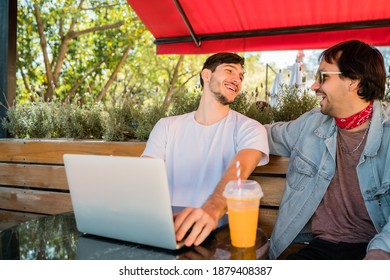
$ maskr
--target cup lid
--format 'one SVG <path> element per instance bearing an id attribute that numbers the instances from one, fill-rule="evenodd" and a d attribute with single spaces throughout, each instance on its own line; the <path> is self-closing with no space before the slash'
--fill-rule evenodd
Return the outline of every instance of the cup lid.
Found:
<path id="1" fill-rule="evenodd" d="M 239 199 L 243 199 L 262 198 L 264 194 L 260 185 L 257 181 L 251 180 L 241 180 L 240 186 L 237 180 L 232 180 L 227 184 L 223 193 L 223 196 L 227 198 Z"/>

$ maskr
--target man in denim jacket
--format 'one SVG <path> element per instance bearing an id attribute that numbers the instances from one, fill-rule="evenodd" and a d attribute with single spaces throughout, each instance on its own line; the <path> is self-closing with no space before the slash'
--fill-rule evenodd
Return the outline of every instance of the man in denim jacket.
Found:
<path id="1" fill-rule="evenodd" d="M 385 92 L 386 76 L 383 57 L 377 49 L 361 41 L 353 40 L 340 43 L 324 51 L 320 57 L 320 63 L 312 89 L 320 99 L 320 107 L 304 114 L 296 120 L 289 122 L 281 122 L 266 126 L 271 154 L 290 157 L 285 188 L 277 220 L 271 237 L 270 258 L 275 259 L 293 242 L 309 242 L 299 252 L 289 255 L 287 259 L 390 259 L 390 133 L 389 106 L 383 101 Z"/>

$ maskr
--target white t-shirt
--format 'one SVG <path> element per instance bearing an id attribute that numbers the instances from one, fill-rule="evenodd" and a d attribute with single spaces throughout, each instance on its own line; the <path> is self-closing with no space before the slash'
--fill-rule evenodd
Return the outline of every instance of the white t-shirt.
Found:
<path id="1" fill-rule="evenodd" d="M 265 128 L 258 122 L 231 109 L 225 118 L 212 125 L 202 125 L 195 121 L 195 112 L 160 119 L 153 129 L 147 142 L 145 150 L 142 155 L 162 159 L 166 162 L 168 179 L 170 190 L 171 202 L 173 206 L 200 207 L 212 193 L 225 171 L 229 163 L 239 150 L 246 149 L 255 149 L 262 152 L 263 156 L 258 165 L 268 164 L 269 158 L 269 147 Z"/>

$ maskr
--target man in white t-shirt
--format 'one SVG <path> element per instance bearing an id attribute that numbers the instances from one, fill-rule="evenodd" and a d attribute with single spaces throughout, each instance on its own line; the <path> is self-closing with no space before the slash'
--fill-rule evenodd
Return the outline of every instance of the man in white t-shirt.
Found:
<path id="1" fill-rule="evenodd" d="M 180 241 L 185 237 L 185 246 L 200 245 L 217 226 L 218 221 L 226 212 L 226 202 L 222 194 L 224 188 L 228 181 L 237 179 L 236 162 L 240 162 L 241 179 L 246 179 L 253 171 L 256 166 L 267 164 L 269 160 L 269 150 L 265 128 L 258 122 L 230 109 L 229 106 L 241 91 L 244 74 L 243 69 L 245 59 L 235 53 L 219 53 L 209 57 L 206 61 L 200 74 L 200 79 L 203 90 L 199 106 L 195 112 L 161 119 L 152 130 L 142 157 L 162 158 L 166 163 L 172 205 L 187 207 L 175 217 L 176 240 Z"/>

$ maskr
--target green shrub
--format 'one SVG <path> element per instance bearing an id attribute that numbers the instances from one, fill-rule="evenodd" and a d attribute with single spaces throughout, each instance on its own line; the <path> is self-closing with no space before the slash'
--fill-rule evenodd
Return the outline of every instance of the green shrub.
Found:
<path id="1" fill-rule="evenodd" d="M 97 104 L 99 105 L 91 106 L 86 117 L 86 128 L 88 135 L 92 138 L 96 139 L 100 139 L 103 137 L 105 130 L 106 126 L 104 122 L 104 113 L 103 105 L 101 104 Z"/>
<path id="2" fill-rule="evenodd" d="M 56 134 L 56 137 L 72 138 L 77 139 L 101 139 L 103 135 L 104 131 L 104 124 L 102 114 L 103 113 L 101 104 L 91 105 L 85 105 L 81 106 L 75 103 L 66 103 L 59 107 L 55 118 L 58 130 Z"/>
<path id="3" fill-rule="evenodd" d="M 101 115 L 101 106 L 97 105 L 91 106 L 83 106 L 73 103 L 63 103 L 55 101 L 45 102 L 39 99 L 38 101 L 24 104 L 16 104 L 8 109 L 6 118 L 2 118 L 2 125 L 13 137 L 18 138 L 71 138 L 82 139 L 101 138 L 103 129 L 103 121 Z"/>
<path id="4" fill-rule="evenodd" d="M 177 115 L 195 111 L 198 106 L 201 94 L 198 89 L 192 92 L 186 91 L 173 97 L 170 110 L 166 112 L 158 105 L 148 107 L 136 102 L 132 96 L 121 97 L 105 107 L 101 103 L 88 105 L 81 105 L 77 103 L 62 103 L 58 101 L 45 102 L 41 100 L 26 104 L 16 104 L 8 109 L 6 118 L 2 118 L 2 125 L 14 138 L 63 138 L 86 139 L 103 139 L 109 141 L 126 141 L 136 139 L 142 141 L 147 140 L 152 129 L 159 119 L 168 115 Z M 308 89 L 303 91 L 297 88 L 282 86 L 283 92 L 279 97 L 278 104 L 275 108 L 260 105 L 252 95 L 244 93 L 239 95 L 231 106 L 232 109 L 237 111 L 264 124 L 271 123 L 275 121 L 288 121 L 296 118 L 318 105 L 317 97 L 308 93 Z"/>
<path id="5" fill-rule="evenodd" d="M 171 115 L 179 115 L 191 112 L 196 110 L 199 104 L 201 93 L 199 90 L 195 90 L 194 92 L 184 91 L 178 94 L 177 94 L 173 97 L 171 106 L 170 110 L 168 114 Z"/>
<path id="6" fill-rule="evenodd" d="M 251 98 L 247 93 L 241 93 L 236 97 L 234 101 L 230 106 L 231 109 L 236 111 L 242 114 L 246 115 L 249 107 L 252 103 Z"/>
<path id="7" fill-rule="evenodd" d="M 387 76 L 386 83 L 386 87 L 384 100 L 390 103 L 390 76 Z"/>
<path id="8" fill-rule="evenodd" d="M 151 132 L 154 126 L 161 118 L 166 116 L 165 112 L 164 111 L 161 107 L 157 106 L 149 108 L 145 108 L 139 111 L 140 112 L 136 121 L 137 125 L 135 134 L 135 138 L 141 141 L 144 141 L 148 139 Z"/>
<path id="9" fill-rule="evenodd" d="M 318 98 L 314 95 L 309 93 L 309 89 L 302 90 L 298 88 L 293 87 L 289 87 L 286 85 L 282 85 L 282 94 L 278 97 L 277 104 L 276 108 L 273 109 L 273 122 L 284 121 L 288 121 L 296 119 L 304 113 L 318 106 Z"/>
<path id="10" fill-rule="evenodd" d="M 124 141 L 135 138 L 135 133 L 136 123 L 135 121 L 137 113 L 134 103 L 126 101 L 122 103 L 118 102 L 111 107 L 107 109 L 107 115 L 105 123 L 105 132 L 102 138 L 108 141 Z"/>
<path id="11" fill-rule="evenodd" d="M 57 111 L 53 107 L 55 106 L 53 102 L 33 102 L 30 104 L 16 105 L 10 108 L 7 112 L 7 118 L 2 120 L 3 127 L 8 130 L 11 135 L 16 138 L 51 138 L 53 134 L 55 121 L 53 119 L 53 113 Z"/>
<path id="12" fill-rule="evenodd" d="M 11 136 L 15 137 L 16 138 L 28 138 L 28 133 L 27 133 L 29 125 L 30 125 L 29 120 L 27 117 L 26 107 L 22 105 L 15 105 L 11 107 L 10 107 L 7 112 L 7 117 L 2 119 L 2 124 L 3 128 L 9 132 Z"/>
<path id="13" fill-rule="evenodd" d="M 247 111 L 246 116 L 256 120 L 262 124 L 265 124 L 272 123 L 274 118 L 274 109 L 270 107 L 260 108 L 259 107 L 257 103 L 251 103 Z"/>

